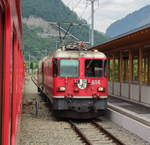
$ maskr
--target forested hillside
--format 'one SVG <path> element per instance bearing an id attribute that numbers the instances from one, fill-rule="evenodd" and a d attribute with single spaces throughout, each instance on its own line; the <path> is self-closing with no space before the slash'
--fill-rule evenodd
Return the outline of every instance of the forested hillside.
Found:
<path id="1" fill-rule="evenodd" d="M 72 22 L 81 24 L 85 24 L 88 23 L 84 20 L 79 18 L 76 13 L 72 11 L 66 6 L 64 4 L 61 0 L 24 0 L 22 1 L 23 9 L 23 16 L 24 18 L 28 18 L 31 16 L 35 17 L 36 18 L 41 18 L 46 21 L 59 22 Z M 33 60 L 36 61 L 35 57 L 39 58 L 36 60 L 39 60 L 42 56 L 37 57 L 38 53 L 35 52 L 42 51 L 42 55 L 45 50 L 46 49 L 51 50 L 56 48 L 56 42 L 58 39 L 58 37 L 44 38 L 39 38 L 41 37 L 36 34 L 37 31 L 38 30 L 29 28 L 25 23 L 24 26 L 24 45 L 25 57 L 27 60 L 29 50 L 30 50 Z M 89 27 L 87 26 L 75 26 L 71 28 L 70 32 L 82 41 L 89 41 Z M 108 37 L 107 37 L 103 34 L 99 32 L 95 31 L 95 44 L 99 43 L 103 41 L 107 40 Z M 64 25 L 61 26 L 65 29 L 67 29 L 68 26 Z"/>
<path id="2" fill-rule="evenodd" d="M 28 60 L 29 58 L 29 52 L 31 56 L 31 60 L 35 62 L 40 59 L 45 56 L 47 52 L 52 50 L 56 48 L 55 43 L 52 42 L 57 40 L 56 39 L 55 37 L 47 38 L 42 38 L 38 36 L 36 31 L 34 30 L 29 29 L 26 24 L 23 25 L 24 39 L 24 52 L 25 60 Z"/>

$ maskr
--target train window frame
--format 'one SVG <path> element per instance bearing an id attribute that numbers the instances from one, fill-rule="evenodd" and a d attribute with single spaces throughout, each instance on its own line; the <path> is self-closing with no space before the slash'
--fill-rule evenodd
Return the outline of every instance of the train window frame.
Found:
<path id="1" fill-rule="evenodd" d="M 85 59 L 84 62 L 84 76 L 88 78 L 98 78 L 105 77 L 104 70 L 104 59 L 100 59 L 96 58 L 95 59 L 91 58 L 93 59 L 87 58 L 89 59 Z M 89 76 L 85 74 L 87 73 L 86 70 L 87 70 L 86 67 L 86 61 L 88 60 L 100 60 L 102 63 L 102 71 L 101 76 Z"/>
<path id="2" fill-rule="evenodd" d="M 78 78 L 80 75 L 80 59 L 78 58 L 60 58 L 59 61 L 59 77 L 66 78 Z M 71 77 L 61 76 L 61 70 L 60 72 L 61 67 L 60 64 L 61 60 L 65 60 L 64 59 L 77 60 L 78 62 L 78 75 L 76 76 Z"/>
<path id="3" fill-rule="evenodd" d="M 53 76 L 55 77 L 59 76 L 59 59 L 55 58 L 53 58 Z M 55 62 L 57 59 L 57 66 L 56 68 Z M 57 67 L 57 72 L 56 70 Z"/>

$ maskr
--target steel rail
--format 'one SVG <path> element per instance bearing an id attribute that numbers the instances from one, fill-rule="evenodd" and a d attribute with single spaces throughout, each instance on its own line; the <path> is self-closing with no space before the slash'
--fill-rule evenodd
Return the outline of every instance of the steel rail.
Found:
<path id="1" fill-rule="evenodd" d="M 82 140 L 86 145 L 92 145 L 92 144 L 81 131 L 70 119 L 69 121 L 68 121 L 72 128 L 76 133 Z"/>
<path id="2" fill-rule="evenodd" d="M 37 87 L 40 91 L 40 93 L 42 93 L 46 95 L 40 87 L 39 87 L 37 82 L 38 82 L 36 78 L 32 76 L 31 79 L 33 82 Z"/>
<path id="3" fill-rule="evenodd" d="M 92 125 L 98 129 L 105 134 L 111 139 L 115 142 L 113 143 L 116 143 L 118 145 L 127 145 L 125 144 L 117 138 L 111 133 L 109 132 L 99 124 L 94 121 L 92 121 L 91 124 Z"/>
<path id="4" fill-rule="evenodd" d="M 35 78 L 35 77 L 32 76 L 31 79 L 36 86 L 41 90 L 42 89 L 38 86 L 37 81 Z"/>

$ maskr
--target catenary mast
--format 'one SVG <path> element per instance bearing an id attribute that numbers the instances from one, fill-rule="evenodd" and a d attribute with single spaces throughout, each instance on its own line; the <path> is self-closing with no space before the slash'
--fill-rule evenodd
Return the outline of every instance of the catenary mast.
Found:
<path id="1" fill-rule="evenodd" d="M 88 0 L 86 1 L 91 3 L 91 31 L 90 36 L 91 34 L 90 39 L 91 39 L 90 42 L 92 47 L 94 44 L 94 4 L 96 1 L 100 1 L 98 0 Z"/>

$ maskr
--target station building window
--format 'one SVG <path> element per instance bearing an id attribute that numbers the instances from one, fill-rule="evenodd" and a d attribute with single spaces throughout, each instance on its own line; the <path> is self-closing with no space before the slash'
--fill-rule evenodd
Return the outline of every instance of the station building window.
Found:
<path id="1" fill-rule="evenodd" d="M 118 72 L 119 68 L 119 60 L 117 59 L 115 59 L 114 64 L 115 62 L 114 69 L 114 79 L 117 83 L 119 80 L 119 70 Z"/>
<path id="2" fill-rule="evenodd" d="M 138 58 L 137 58 L 133 60 L 133 83 L 138 83 Z"/>

